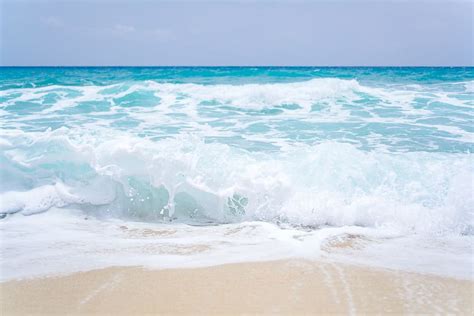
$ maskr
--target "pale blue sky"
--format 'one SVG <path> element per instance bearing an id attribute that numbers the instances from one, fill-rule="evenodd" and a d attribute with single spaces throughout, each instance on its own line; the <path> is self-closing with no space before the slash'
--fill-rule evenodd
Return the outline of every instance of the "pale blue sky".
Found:
<path id="1" fill-rule="evenodd" d="M 284 0 L 276 1 L 238 0 L 212 1 L 78 0 L 0 0 L 0 65 L 322 65 L 473 65 L 473 1 L 452 0 L 414 1 L 393 0 L 387 1 L 347 0 L 325 1 Z"/>

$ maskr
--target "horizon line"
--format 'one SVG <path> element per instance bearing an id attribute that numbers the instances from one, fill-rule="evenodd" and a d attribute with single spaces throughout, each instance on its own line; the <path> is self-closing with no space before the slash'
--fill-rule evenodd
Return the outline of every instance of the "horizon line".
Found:
<path id="1" fill-rule="evenodd" d="M 0 65 L 0 68 L 474 68 L 474 65 Z"/>

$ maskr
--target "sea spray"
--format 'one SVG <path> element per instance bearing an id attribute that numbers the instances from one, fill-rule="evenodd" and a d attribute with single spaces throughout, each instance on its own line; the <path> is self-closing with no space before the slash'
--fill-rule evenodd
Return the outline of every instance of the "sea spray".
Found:
<path id="1" fill-rule="evenodd" d="M 72 205 L 99 215 L 123 216 L 146 220 L 188 220 L 221 223 L 250 220 L 281 221 L 296 225 L 329 226 L 361 225 L 370 227 L 393 225 L 404 230 L 433 233 L 446 232 L 464 234 L 472 231 L 472 181 L 473 167 L 471 154 L 411 152 L 407 153 L 389 153 L 377 150 L 363 151 L 350 144 L 327 142 L 315 145 L 306 145 L 277 153 L 250 152 L 223 144 L 207 143 L 197 137 L 181 137 L 156 141 L 133 137 L 118 131 L 101 137 L 82 132 L 79 138 L 71 130 L 64 128 L 44 133 L 21 133 L 7 137 L 15 146 L 3 151 L 4 179 L 14 179 L 18 183 L 14 193 L 7 189 L 2 195 L 2 213 L 22 212 L 28 214 L 45 211 L 51 207 L 62 207 Z"/>

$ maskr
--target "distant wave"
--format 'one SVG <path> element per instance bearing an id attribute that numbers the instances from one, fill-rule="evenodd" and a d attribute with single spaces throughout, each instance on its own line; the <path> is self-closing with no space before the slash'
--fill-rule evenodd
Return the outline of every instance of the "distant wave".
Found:
<path id="1" fill-rule="evenodd" d="M 406 85 L 385 83 L 378 86 L 361 85 L 356 79 L 317 78 L 299 82 L 230 85 L 226 84 L 185 84 L 159 83 L 154 81 L 126 82 L 105 86 L 46 86 L 35 88 L 9 89 L 0 91 L 0 113 L 5 128 L 37 131 L 64 126 L 72 128 L 87 126 L 88 129 L 112 128 L 133 134 L 161 138 L 193 133 L 210 138 L 227 139 L 229 144 L 233 142 L 244 148 L 253 149 L 263 144 L 273 148 L 291 146 L 296 142 L 320 142 L 328 140 L 352 143 L 364 148 L 387 147 L 396 151 L 415 151 L 419 150 L 461 152 L 473 151 L 472 108 L 474 106 L 470 90 L 471 82 L 444 83 L 429 85 L 410 84 Z"/>

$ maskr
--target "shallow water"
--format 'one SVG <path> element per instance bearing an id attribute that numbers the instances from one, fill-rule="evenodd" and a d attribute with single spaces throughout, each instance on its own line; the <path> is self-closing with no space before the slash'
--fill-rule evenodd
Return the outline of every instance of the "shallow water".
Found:
<path id="1" fill-rule="evenodd" d="M 242 258 L 253 260 L 298 256 L 320 256 L 325 248 L 336 259 L 338 251 L 325 246 L 328 230 L 343 239 L 356 234 L 357 240 L 376 239 L 359 261 L 377 263 L 386 266 L 398 260 L 381 260 L 382 255 L 411 246 L 412 254 L 426 254 L 428 259 L 421 263 L 403 257 L 398 265 L 419 271 L 450 274 L 449 266 L 456 263 L 462 267 L 453 275 L 471 278 L 472 248 L 474 193 L 473 134 L 474 68 L 291 68 L 263 67 L 179 68 L 1 68 L 0 73 L 0 147 L 1 179 L 0 184 L 3 274 L 13 276 L 12 267 L 25 262 L 24 272 L 52 248 L 62 254 L 68 247 L 54 247 L 67 235 L 57 218 L 62 219 L 79 247 L 83 240 L 82 216 L 89 217 L 87 230 L 95 231 L 116 221 L 146 226 L 153 231 L 159 225 L 179 231 L 179 240 L 192 240 L 193 247 L 176 249 L 159 243 L 164 237 L 152 234 L 156 256 L 135 256 L 145 263 L 181 264 L 181 260 L 169 261 L 166 249 L 185 252 L 171 255 L 192 257 L 191 264 L 228 262 Z M 97 262 L 126 263 L 132 255 L 115 244 L 114 249 L 122 255 L 101 257 Z M 243 240 L 225 235 L 226 228 L 239 229 L 243 226 Z M 116 240 L 105 232 L 96 252 L 104 252 L 101 243 Z M 272 244 L 271 234 L 276 234 L 286 241 Z M 205 235 L 203 243 L 196 243 L 195 231 Z M 56 233 L 42 235 L 41 230 L 54 226 Z M 257 236 L 252 235 L 254 224 L 262 229 Z M 215 252 L 217 240 L 226 246 Z M 23 253 L 29 247 L 37 257 Z M 194 254 L 193 249 L 202 249 L 201 257 Z M 311 237 L 294 237 L 289 231 Z M 38 214 L 55 209 L 49 216 Z M 118 240 L 134 240 L 124 235 Z M 99 232 L 91 238 L 101 239 Z M 249 248 L 247 242 L 257 243 Z"/>

